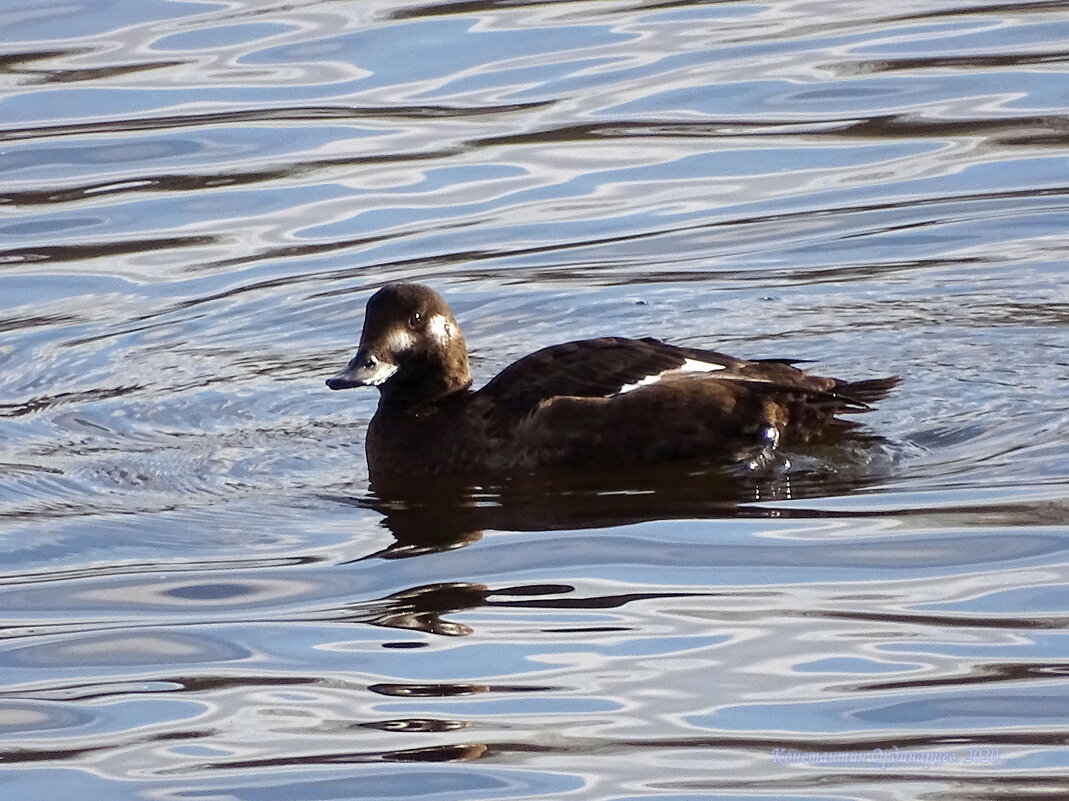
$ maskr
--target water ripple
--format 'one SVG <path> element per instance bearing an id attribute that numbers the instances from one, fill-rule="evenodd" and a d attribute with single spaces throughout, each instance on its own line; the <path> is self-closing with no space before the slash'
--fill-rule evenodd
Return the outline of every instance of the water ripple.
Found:
<path id="1" fill-rule="evenodd" d="M 257 801 L 360 797 L 474 799 L 563 797 L 1058 798 L 1069 777 L 1066 720 L 1069 468 L 1064 230 L 1069 196 L 1065 3 L 1048 0 L 781 3 L 399 2 L 265 4 L 75 0 L 69 4 L 15 3 L 0 29 L 0 281 L 0 553 L 0 741 L 5 799 L 223 796 Z M 352 355 L 367 294 L 389 280 L 427 281 L 444 293 L 464 328 L 478 384 L 530 350 L 568 338 L 642 334 L 748 356 L 811 359 L 827 375 L 902 375 L 904 382 L 845 442 L 793 452 L 786 474 L 744 476 L 693 466 L 622 475 L 555 476 L 397 498 L 369 486 L 362 448 L 374 394 L 326 393 L 321 381 Z"/>

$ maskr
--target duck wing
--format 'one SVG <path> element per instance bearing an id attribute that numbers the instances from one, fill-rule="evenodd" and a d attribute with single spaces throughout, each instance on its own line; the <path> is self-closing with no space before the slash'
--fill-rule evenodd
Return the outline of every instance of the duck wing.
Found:
<path id="1" fill-rule="evenodd" d="M 606 337 L 565 343 L 545 348 L 522 358 L 506 368 L 477 393 L 493 403 L 494 407 L 511 415 L 523 416 L 532 412 L 542 403 L 556 397 L 611 397 L 654 382 L 666 374 L 680 372 L 735 374 L 748 363 L 714 351 L 689 349 L 670 345 L 653 338 L 636 339 Z"/>
<path id="2" fill-rule="evenodd" d="M 790 395 L 835 412 L 869 411 L 871 404 L 883 398 L 899 381 L 894 377 L 850 382 L 810 374 L 795 366 L 805 360 L 779 359 L 743 360 L 712 350 L 675 346 L 653 338 L 634 339 L 615 337 L 604 337 L 554 345 L 532 353 L 508 366 L 477 393 L 494 409 L 499 420 L 530 415 L 546 402 L 558 397 L 604 398 L 622 394 L 653 383 L 662 378 L 688 373 L 705 374 L 708 379 L 731 382 L 740 390 L 766 395 Z"/>

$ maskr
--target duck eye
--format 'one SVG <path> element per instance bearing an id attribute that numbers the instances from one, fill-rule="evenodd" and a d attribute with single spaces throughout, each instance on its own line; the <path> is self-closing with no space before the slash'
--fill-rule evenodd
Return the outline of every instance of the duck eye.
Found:
<path id="1" fill-rule="evenodd" d="M 418 312 L 414 312 L 409 318 L 407 322 L 409 327 L 414 329 L 419 327 L 422 320 L 422 315 Z"/>

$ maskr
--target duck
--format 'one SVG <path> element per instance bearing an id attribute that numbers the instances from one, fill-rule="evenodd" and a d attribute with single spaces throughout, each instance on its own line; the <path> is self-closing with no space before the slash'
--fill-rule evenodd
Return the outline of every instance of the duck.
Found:
<path id="1" fill-rule="evenodd" d="M 857 426 L 839 415 L 869 411 L 899 383 L 897 375 L 851 381 L 811 374 L 790 359 L 741 359 L 712 350 L 670 344 L 656 338 L 603 337 L 571 341 L 542 348 L 509 365 L 479 389 L 474 390 L 466 341 L 448 305 L 438 292 L 422 284 L 398 283 L 382 287 L 368 299 L 357 352 L 341 371 L 325 381 L 330 390 L 375 386 L 380 396 L 364 442 L 371 482 L 436 476 L 467 477 L 552 473 L 560 470 L 613 469 L 692 460 L 743 460 L 752 465 L 754 454 L 770 454 L 789 443 L 809 443 Z"/>

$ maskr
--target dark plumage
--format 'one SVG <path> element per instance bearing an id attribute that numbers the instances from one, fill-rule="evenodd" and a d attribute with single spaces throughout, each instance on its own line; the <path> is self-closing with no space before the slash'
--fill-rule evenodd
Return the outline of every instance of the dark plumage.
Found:
<path id="1" fill-rule="evenodd" d="M 369 299 L 358 353 L 343 371 L 326 382 L 331 389 L 373 385 L 380 389 L 380 403 L 368 430 L 366 453 L 373 482 L 416 475 L 494 476 L 586 466 L 610 467 L 699 458 L 748 458 L 758 451 L 769 451 L 783 440 L 806 441 L 852 425 L 835 415 L 866 411 L 899 381 L 894 377 L 849 382 L 811 375 L 783 359 L 747 361 L 713 351 L 673 346 L 654 339 L 604 338 L 576 341 L 544 348 L 508 366 L 480 390 L 472 391 L 465 341 L 445 301 L 435 291 L 421 285 L 399 284 L 382 288 Z"/>

